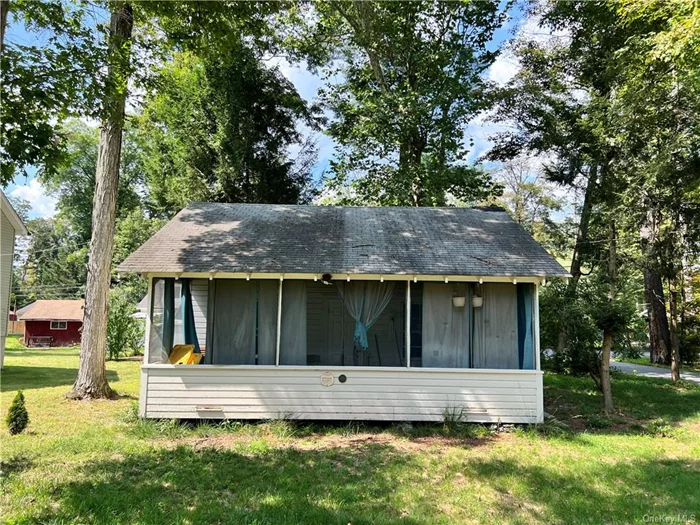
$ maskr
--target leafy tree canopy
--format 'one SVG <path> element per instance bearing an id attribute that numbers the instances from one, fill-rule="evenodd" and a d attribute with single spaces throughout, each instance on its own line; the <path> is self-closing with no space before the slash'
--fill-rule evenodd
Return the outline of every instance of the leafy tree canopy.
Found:
<path id="1" fill-rule="evenodd" d="M 448 192 L 472 200 L 480 198 L 492 189 L 484 172 L 466 167 L 465 125 L 488 104 L 487 89 L 483 74 L 497 55 L 487 45 L 503 18 L 496 2 L 313 2 L 313 8 L 300 14 L 298 24 L 303 29 L 289 38 L 291 45 L 307 58 L 312 67 L 322 67 L 328 85 L 321 93 L 322 101 L 335 117 L 327 132 L 340 144 L 331 169 L 330 186 L 336 190 L 351 186 L 351 201 L 389 205 L 444 205 Z"/>
<path id="2" fill-rule="evenodd" d="M 316 157 L 314 143 L 301 135 L 300 126 L 315 127 L 314 109 L 309 107 L 277 69 L 267 67 L 250 47 L 239 41 L 237 47 L 216 62 L 205 61 L 189 53 L 177 53 L 173 61 L 161 69 L 161 91 L 147 98 L 142 115 L 138 120 L 138 139 L 142 153 L 143 168 L 154 208 L 166 216 L 171 215 L 193 200 L 228 202 L 295 203 L 308 201 L 311 187 L 311 169 Z"/>

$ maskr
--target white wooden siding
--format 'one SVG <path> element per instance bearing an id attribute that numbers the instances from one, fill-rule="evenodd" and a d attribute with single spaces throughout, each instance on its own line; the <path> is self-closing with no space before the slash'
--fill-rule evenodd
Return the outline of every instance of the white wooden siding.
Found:
<path id="1" fill-rule="evenodd" d="M 468 421 L 528 423 L 542 422 L 543 414 L 539 400 L 542 395 L 542 373 L 537 371 L 459 370 L 437 369 L 416 371 L 404 368 L 354 367 L 318 367 L 206 366 L 187 367 L 166 365 L 143 365 L 142 381 L 146 381 L 146 389 L 142 384 L 141 411 L 148 418 L 213 419 L 258 419 L 279 418 L 329 420 L 443 421 L 446 410 L 462 410 Z M 321 378 L 324 373 L 332 373 L 335 382 L 329 387 L 322 386 Z M 342 384 L 338 379 L 342 373 L 348 380 Z"/>
<path id="2" fill-rule="evenodd" d="M 6 216 L 4 212 L 0 212 L 0 316 L 0 369 L 4 363 L 4 353 L 6 340 L 9 309 L 9 303 L 12 278 L 12 269 L 14 249 L 15 231 L 12 225 Z"/>

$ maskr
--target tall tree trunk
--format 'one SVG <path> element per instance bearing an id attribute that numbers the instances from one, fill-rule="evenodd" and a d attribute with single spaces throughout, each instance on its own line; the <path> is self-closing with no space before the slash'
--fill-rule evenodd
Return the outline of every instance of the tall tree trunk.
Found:
<path id="1" fill-rule="evenodd" d="M 669 296 L 670 318 L 670 330 L 671 352 L 671 375 L 674 382 L 680 380 L 680 357 L 678 331 L 678 312 L 679 282 L 675 277 L 669 281 Z"/>
<path id="2" fill-rule="evenodd" d="M 666 310 L 664 290 L 661 276 L 658 271 L 648 268 L 644 268 L 644 277 L 645 301 L 647 304 L 649 337 L 650 349 L 650 362 L 660 364 L 669 364 L 670 360 L 670 351 L 671 343 L 668 319 Z"/>
<path id="3" fill-rule="evenodd" d="M 93 201 L 92 234 L 89 251 L 84 318 L 78 377 L 67 397 L 79 399 L 111 397 L 113 393 L 107 381 L 105 363 L 108 297 L 110 284 L 110 273 L 113 251 L 121 149 L 130 55 L 130 42 L 133 24 L 133 12 L 130 4 L 124 3 L 112 12 L 109 38 L 110 60 L 108 68 L 108 88 L 105 96 L 95 179 L 96 183 Z"/>
<path id="4" fill-rule="evenodd" d="M 670 364 L 670 336 L 665 302 L 663 282 L 659 270 L 659 262 L 655 247 L 658 239 L 658 227 L 660 220 L 660 214 L 648 203 L 646 220 L 640 231 L 640 244 L 644 260 L 644 268 L 643 272 L 644 282 L 645 302 L 647 306 L 647 314 L 650 354 L 650 362 L 659 364 Z"/>
<path id="5" fill-rule="evenodd" d="M 0 0 L 0 55 L 1 57 L 3 52 L 4 46 L 4 37 L 7 23 L 7 19 L 9 10 L 9 0 Z"/>
<path id="6" fill-rule="evenodd" d="M 591 167 L 583 202 L 576 240 L 572 257 L 570 272 L 571 276 L 567 288 L 567 297 L 575 297 L 578 284 L 582 275 L 582 254 L 588 241 L 588 232 L 592 213 L 593 201 L 593 196 L 597 183 L 597 170 L 598 166 L 595 162 Z M 557 350 L 559 353 L 563 352 L 568 342 L 568 336 L 565 328 L 562 324 L 558 337 Z"/>
<path id="7" fill-rule="evenodd" d="M 612 328 L 608 327 L 604 329 L 602 349 L 600 382 L 604 400 L 604 410 L 607 415 L 614 411 L 610 377 L 610 364 L 611 352 L 613 347 L 615 334 Z M 609 304 L 612 306 L 615 300 L 616 292 L 617 264 L 617 236 L 615 223 L 614 219 L 611 219 L 610 228 L 608 272 L 609 286 L 608 296 Z"/>

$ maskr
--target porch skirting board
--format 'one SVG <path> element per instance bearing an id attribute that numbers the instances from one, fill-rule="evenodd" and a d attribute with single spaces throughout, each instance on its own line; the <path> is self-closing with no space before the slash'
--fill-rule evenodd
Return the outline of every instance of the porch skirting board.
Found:
<path id="1" fill-rule="evenodd" d="M 459 414 L 468 422 L 535 423 L 543 421 L 542 395 L 542 371 L 454 369 L 419 369 L 367 367 L 201 366 L 144 365 L 142 369 L 141 402 L 140 413 L 148 418 L 205 419 L 278 419 L 416 421 L 443 421 L 446 413 Z"/>

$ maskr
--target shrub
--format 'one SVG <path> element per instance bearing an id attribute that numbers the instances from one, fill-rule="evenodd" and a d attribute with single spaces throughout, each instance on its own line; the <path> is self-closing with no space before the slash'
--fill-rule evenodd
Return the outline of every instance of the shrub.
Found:
<path id="1" fill-rule="evenodd" d="M 681 362 L 690 365 L 700 363 L 700 317 L 689 317 L 681 322 L 679 326 L 679 350 Z"/>
<path id="2" fill-rule="evenodd" d="M 110 295 L 107 325 L 107 346 L 109 359 L 114 360 L 118 359 L 121 354 L 125 354 L 129 352 L 138 353 L 144 334 L 144 327 L 142 321 L 133 317 L 136 310 L 135 304 L 128 291 L 117 288 L 111 291 Z"/>
<path id="3" fill-rule="evenodd" d="M 542 290 L 540 297 L 540 324 L 542 347 L 556 349 L 548 363 L 554 371 L 574 375 L 590 375 L 598 384 L 599 380 L 603 329 L 609 329 L 615 332 L 615 353 L 624 349 L 630 352 L 636 344 L 632 339 L 636 339 L 635 331 L 643 320 L 636 310 L 634 290 L 624 290 L 622 283 L 619 296 L 611 303 L 607 297 L 607 289 L 605 283 L 598 279 L 591 277 L 579 280 L 576 292 L 572 294 L 563 280 L 554 280 Z M 566 346 L 562 349 L 558 349 L 560 331 L 566 334 Z"/>
<path id="4" fill-rule="evenodd" d="M 22 391 L 20 389 L 17 393 L 8 411 L 6 422 L 9 432 L 13 435 L 23 432 L 26 428 L 29 422 L 29 416 L 25 404 L 25 399 Z"/>
<path id="5" fill-rule="evenodd" d="M 586 423 L 589 428 L 600 429 L 610 428 L 613 424 L 613 421 L 606 417 L 601 415 L 594 414 L 587 417 Z"/>

